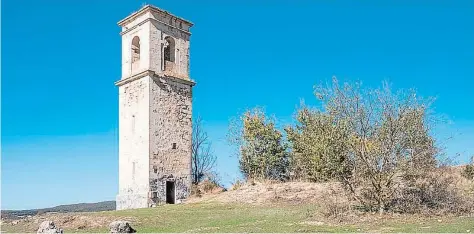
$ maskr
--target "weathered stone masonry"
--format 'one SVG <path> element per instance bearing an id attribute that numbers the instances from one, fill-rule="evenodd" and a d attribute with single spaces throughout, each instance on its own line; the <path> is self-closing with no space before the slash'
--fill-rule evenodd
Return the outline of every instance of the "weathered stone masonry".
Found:
<path id="1" fill-rule="evenodd" d="M 189 77 L 189 43 L 191 23 L 153 6 L 147 5 L 118 23 L 122 28 L 122 78 L 115 83 L 119 88 L 119 192 L 117 196 L 117 209 L 124 209 L 149 207 L 165 203 L 179 203 L 186 199 L 190 193 L 191 179 L 192 102 L 192 88 L 195 84 Z"/>
<path id="2" fill-rule="evenodd" d="M 166 181 L 175 181 L 176 195 L 177 202 L 186 198 L 190 192 L 191 174 L 191 142 L 192 122 L 191 118 L 192 106 L 192 94 L 190 84 L 180 83 L 180 79 L 170 78 L 156 78 L 152 80 L 151 90 L 152 104 L 150 124 L 153 131 L 150 137 L 155 144 L 150 145 L 151 156 L 150 161 L 150 186 L 152 194 L 151 204 L 155 204 L 164 203 L 166 199 L 165 185 Z M 175 143 L 175 149 L 172 148 Z"/>

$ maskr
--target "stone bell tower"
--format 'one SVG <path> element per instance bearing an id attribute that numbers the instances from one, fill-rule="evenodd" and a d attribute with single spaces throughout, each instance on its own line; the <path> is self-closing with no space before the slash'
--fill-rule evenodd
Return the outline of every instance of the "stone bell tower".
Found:
<path id="1" fill-rule="evenodd" d="M 192 88 L 195 84 L 189 77 L 189 50 L 190 30 L 192 23 L 151 5 L 147 5 L 117 23 L 121 27 L 122 45 L 122 75 L 120 80 L 115 83 L 119 90 L 119 192 L 116 198 L 117 210 L 126 209 L 149 207 L 165 203 L 180 203 L 189 196 L 191 183 L 191 151 L 192 129 Z"/>

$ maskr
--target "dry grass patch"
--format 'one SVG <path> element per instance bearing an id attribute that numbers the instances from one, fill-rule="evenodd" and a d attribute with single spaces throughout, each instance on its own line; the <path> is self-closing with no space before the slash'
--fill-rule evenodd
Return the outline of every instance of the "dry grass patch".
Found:
<path id="1" fill-rule="evenodd" d="M 193 201 L 206 202 L 231 203 L 252 204 L 263 204 L 282 203 L 295 204 L 316 203 L 321 201 L 321 199 L 326 197 L 329 190 L 344 193 L 339 183 L 322 183 L 300 182 L 286 182 L 286 183 L 267 181 L 253 181 L 241 184 L 239 184 L 239 189 L 230 190 L 214 195 L 204 197 L 203 199 L 195 200 Z"/>

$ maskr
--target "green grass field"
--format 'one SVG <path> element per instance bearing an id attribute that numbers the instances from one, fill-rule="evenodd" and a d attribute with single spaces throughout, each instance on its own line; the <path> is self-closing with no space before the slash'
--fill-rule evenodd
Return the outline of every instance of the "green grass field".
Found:
<path id="1" fill-rule="evenodd" d="M 51 219 L 66 232 L 108 232 L 107 223 L 112 220 L 128 219 L 132 222 L 132 226 L 139 232 L 277 232 L 425 232 L 454 232 L 461 233 L 474 232 L 474 217 L 444 217 L 425 218 L 385 216 L 380 218 L 376 215 L 350 223 L 340 224 L 326 220 L 318 219 L 318 207 L 314 205 L 307 205 L 301 206 L 284 204 L 258 206 L 234 204 L 196 203 L 192 204 L 170 205 L 161 206 L 156 208 L 74 214 L 90 221 L 105 219 L 103 227 L 93 227 L 85 225 L 78 227 L 64 221 Z M 29 222 L 24 222 L 16 225 L 2 224 L 2 232 L 34 232 L 39 223 Z M 60 214 L 53 217 L 60 218 Z"/>

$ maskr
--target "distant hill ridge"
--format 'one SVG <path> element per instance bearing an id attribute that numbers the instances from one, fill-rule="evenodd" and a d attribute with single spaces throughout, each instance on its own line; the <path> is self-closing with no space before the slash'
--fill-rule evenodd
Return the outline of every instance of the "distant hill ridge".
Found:
<path id="1" fill-rule="evenodd" d="M 33 216 L 39 214 L 51 212 L 67 213 L 72 212 L 88 212 L 107 211 L 116 209 L 116 201 L 102 201 L 104 202 L 90 203 L 82 203 L 65 205 L 61 205 L 49 208 L 36 209 L 20 210 L 1 210 L 1 218 L 4 219 L 6 218 L 11 219 L 19 218 L 30 215 Z"/>

